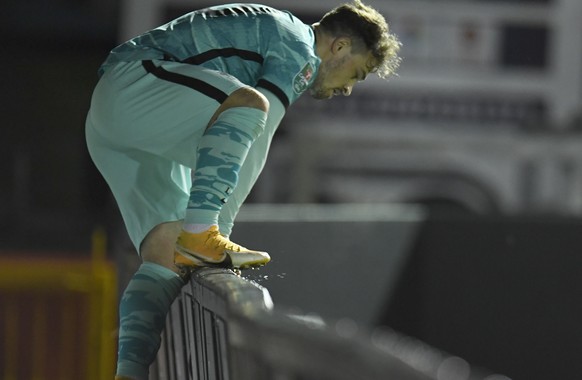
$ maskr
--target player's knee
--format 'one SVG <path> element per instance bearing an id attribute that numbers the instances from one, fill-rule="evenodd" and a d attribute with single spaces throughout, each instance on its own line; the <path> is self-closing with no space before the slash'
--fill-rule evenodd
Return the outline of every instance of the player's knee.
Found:
<path id="1" fill-rule="evenodd" d="M 242 87 L 232 93 L 220 106 L 216 111 L 208 123 L 208 127 L 214 123 L 222 112 L 228 109 L 238 107 L 248 107 L 258 109 L 266 113 L 269 109 L 269 101 L 262 93 L 251 87 Z"/>
<path id="2" fill-rule="evenodd" d="M 269 106 L 269 102 L 267 98 L 261 93 L 255 89 L 251 87 L 242 87 L 231 94 L 226 100 L 223 104 L 223 110 L 228 108 L 237 107 L 249 107 L 258 109 L 268 113 Z"/>

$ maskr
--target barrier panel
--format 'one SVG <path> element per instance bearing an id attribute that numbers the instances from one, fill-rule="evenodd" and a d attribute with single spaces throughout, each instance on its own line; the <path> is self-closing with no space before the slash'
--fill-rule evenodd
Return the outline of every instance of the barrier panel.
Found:
<path id="1" fill-rule="evenodd" d="M 508 378 L 472 368 L 463 359 L 446 354 L 387 328 L 375 331 L 370 337 L 364 338 L 357 333 L 357 328 L 348 321 L 337 321 L 334 325 L 312 316 L 300 316 L 283 313 L 275 308 L 267 289 L 226 269 L 202 268 L 192 273 L 190 280 L 172 307 L 162 339 L 162 345 L 156 361 L 151 367 L 150 380 L 369 380 L 478 380 L 508 380 Z"/>

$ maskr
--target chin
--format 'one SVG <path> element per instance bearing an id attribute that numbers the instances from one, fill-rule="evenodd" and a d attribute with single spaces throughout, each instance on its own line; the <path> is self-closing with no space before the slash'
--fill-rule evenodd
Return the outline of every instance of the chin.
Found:
<path id="1" fill-rule="evenodd" d="M 328 92 L 314 91 L 310 91 L 310 95 L 315 99 L 322 100 L 329 99 L 333 97 L 333 92 Z"/>

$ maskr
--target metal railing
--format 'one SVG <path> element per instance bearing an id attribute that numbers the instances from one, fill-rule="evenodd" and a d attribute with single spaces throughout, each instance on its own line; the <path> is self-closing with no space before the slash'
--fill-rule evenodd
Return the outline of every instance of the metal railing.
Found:
<path id="1" fill-rule="evenodd" d="M 376 330 L 369 338 L 359 336 L 349 324 L 328 324 L 317 318 L 285 314 L 275 308 L 268 292 L 264 287 L 236 275 L 230 270 L 204 268 L 194 272 L 170 312 L 158 357 L 150 372 L 150 380 L 355 380 L 458 380 L 508 380 L 508 378 L 472 368 L 463 359 L 446 354 L 418 341 L 387 329 Z"/>

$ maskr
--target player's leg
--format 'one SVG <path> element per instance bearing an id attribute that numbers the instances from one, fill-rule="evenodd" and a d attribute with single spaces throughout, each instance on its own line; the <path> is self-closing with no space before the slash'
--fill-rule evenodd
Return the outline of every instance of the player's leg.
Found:
<path id="1" fill-rule="evenodd" d="M 265 97 L 253 88 L 245 87 L 234 92 L 228 97 L 215 114 L 199 144 L 197 152 L 198 157 L 183 228 L 176 247 L 176 263 L 182 266 L 203 265 L 215 265 L 240 268 L 264 264 L 271 259 L 266 252 L 250 250 L 232 242 L 220 234 L 218 227 L 218 217 L 222 208 L 237 185 L 239 172 L 255 139 L 263 132 L 269 105 Z"/>
<path id="2" fill-rule="evenodd" d="M 142 264 L 130 280 L 121 297 L 119 308 L 119 326 L 117 372 L 120 379 L 147 380 L 149 366 L 154 360 L 160 344 L 160 334 L 164 327 L 167 313 L 172 303 L 179 293 L 184 283 L 173 264 L 173 249 L 177 235 L 181 227 L 181 221 L 160 224 L 149 233 L 141 245 Z M 162 209 L 172 210 L 178 199 L 182 207 L 186 207 L 188 196 L 187 189 L 190 181 L 180 181 L 180 176 L 172 177 L 171 173 L 181 170 L 177 164 L 143 152 L 132 152 L 130 159 L 125 152 L 121 152 L 105 143 L 100 142 L 100 138 L 88 129 L 87 135 L 91 154 L 97 166 L 103 174 L 115 196 L 132 240 L 138 242 L 145 229 L 141 226 L 157 223 Z M 178 219 L 180 215 L 169 213 L 162 218 L 167 220 Z M 157 193 L 158 202 L 147 201 Z"/>
<path id="3" fill-rule="evenodd" d="M 142 244 L 141 251 L 143 262 L 130 281 L 123 294 L 120 304 L 120 322 L 119 347 L 117 373 L 120 379 L 147 379 L 149 366 L 154 361 L 161 342 L 161 333 L 165 326 L 167 312 L 184 284 L 184 280 L 173 271 L 167 268 L 173 266 L 172 255 L 176 239 L 181 227 L 181 221 L 159 224 L 147 235 Z"/>
<path id="4" fill-rule="evenodd" d="M 142 65 L 149 75 L 143 79 L 149 88 L 139 89 L 139 94 L 133 94 L 142 98 L 149 108 L 136 116 L 146 115 L 146 120 L 132 120 L 132 125 L 154 125 L 153 133 L 141 130 L 128 132 L 128 144 L 132 144 L 137 136 L 140 148 L 161 155 L 194 168 L 194 180 L 190 193 L 190 200 L 185 215 L 185 233 L 181 234 L 176 253 L 176 261 L 181 266 L 204 265 L 215 265 L 235 267 L 245 267 L 264 264 L 271 259 L 266 252 L 249 250 L 230 241 L 221 235 L 217 226 L 218 215 L 238 181 L 238 173 L 252 144 L 264 129 L 269 103 L 264 95 L 227 74 L 194 66 L 173 62 L 145 61 Z M 161 84 L 169 85 L 179 89 L 180 94 L 174 96 L 171 91 L 164 91 L 164 102 L 158 105 L 150 100 L 158 94 L 149 90 Z M 166 146 L 163 142 L 167 135 L 173 136 L 178 135 L 181 139 L 171 138 L 176 146 Z M 153 106 L 164 108 L 164 112 L 148 112 Z M 173 120 L 186 114 L 185 122 Z M 136 104 L 136 99 L 132 97 L 127 102 Z M 188 145 L 195 149 L 188 150 Z"/>
<path id="5" fill-rule="evenodd" d="M 191 184 L 188 167 L 196 167 L 196 157 L 193 152 L 214 114 L 217 123 L 222 112 L 216 112 L 219 102 L 184 85 L 171 83 L 148 73 L 140 63 L 120 64 L 106 73 L 96 88 L 87 122 L 87 138 L 92 157 L 109 184 L 122 212 L 131 239 L 145 261 L 130 282 L 122 298 L 120 309 L 120 335 L 118 375 L 133 379 L 146 378 L 148 368 L 158 348 L 160 334 L 166 314 L 182 283 L 173 264 L 173 249 L 178 222 L 169 223 L 183 218 L 188 201 Z M 166 68 L 180 74 L 211 78 L 208 82 L 215 82 L 226 95 L 223 104 L 238 89 L 244 86 L 216 73 L 200 73 L 201 69 L 194 66 L 175 66 Z"/>
<path id="6" fill-rule="evenodd" d="M 199 98 L 192 89 L 159 80 L 146 72 L 140 62 L 117 65 L 103 77 L 96 87 L 87 121 L 86 136 L 91 157 L 109 185 L 118 204 L 131 240 L 143 258 L 143 263 L 131 279 L 121 298 L 117 374 L 119 378 L 140 380 L 147 379 L 149 367 L 159 349 L 160 337 L 169 308 L 183 285 L 183 281 L 178 274 L 173 262 L 174 247 L 178 231 L 172 234 L 172 226 L 181 225 L 187 205 L 191 185 L 190 168 L 177 162 L 188 163 L 196 148 L 196 138 L 202 135 L 206 126 L 219 104 L 211 99 L 204 103 L 205 97 Z M 199 112 L 195 115 L 193 104 L 200 104 Z M 206 119 L 202 124 L 195 122 Z"/>
<path id="7" fill-rule="evenodd" d="M 271 142 L 279 124 L 285 113 L 285 107 L 274 94 L 267 90 L 262 88 L 257 88 L 269 101 L 269 113 L 264 132 L 254 142 L 239 173 L 239 181 L 229 200 L 222 208 L 219 217 L 219 229 L 222 235 L 228 236 L 231 234 L 235 219 L 242 205 L 254 186 L 266 162 Z"/>

